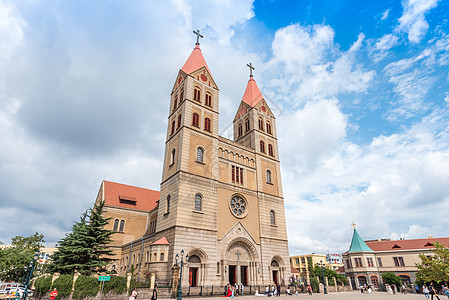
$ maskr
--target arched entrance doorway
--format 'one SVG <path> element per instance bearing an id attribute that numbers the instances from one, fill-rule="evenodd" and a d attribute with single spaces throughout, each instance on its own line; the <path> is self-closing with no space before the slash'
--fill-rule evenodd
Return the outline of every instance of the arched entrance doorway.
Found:
<path id="1" fill-rule="evenodd" d="M 198 286 L 198 278 L 199 270 L 201 266 L 201 262 L 200 258 L 196 255 L 193 255 L 188 258 L 189 268 L 189 284 L 191 287 L 195 287 Z"/>
<path id="2" fill-rule="evenodd" d="M 274 284 L 278 285 L 279 283 L 279 265 L 277 261 L 276 260 L 272 260 L 271 265 L 272 277 L 272 281 L 273 279 Z"/>
<path id="3" fill-rule="evenodd" d="M 250 242 L 243 238 L 237 238 L 232 241 L 224 253 L 223 265 L 225 266 L 224 282 L 232 284 L 240 284 L 241 282 L 244 286 L 257 284 L 257 253 L 254 246 Z"/>

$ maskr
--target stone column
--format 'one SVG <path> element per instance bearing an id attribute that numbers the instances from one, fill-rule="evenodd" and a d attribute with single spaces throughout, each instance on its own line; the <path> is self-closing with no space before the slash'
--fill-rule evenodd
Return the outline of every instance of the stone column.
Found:
<path id="1" fill-rule="evenodd" d="M 352 290 L 355 288 L 353 287 L 351 277 L 347 277 L 348 283 L 348 284 Z"/>
<path id="2" fill-rule="evenodd" d="M 176 291 L 178 290 L 179 279 L 180 267 L 178 266 L 174 266 L 170 269 L 172 269 L 172 289 L 174 294 L 176 295 Z"/>
<path id="3" fill-rule="evenodd" d="M 127 275 L 127 282 L 126 287 L 127 285 L 127 289 L 128 291 L 130 287 L 131 277 L 132 279 L 132 274 L 133 273 L 129 272 L 125 275 Z"/>
<path id="4" fill-rule="evenodd" d="M 72 286 L 72 294 L 74 290 L 74 288 L 76 281 L 81 274 L 77 271 L 75 271 L 74 274 Z"/>
<path id="5" fill-rule="evenodd" d="M 151 277 L 150 282 L 150 289 L 154 289 L 155 284 L 155 280 L 156 276 L 155 272 L 151 272 L 150 276 L 151 275 L 150 279 Z"/>
<path id="6" fill-rule="evenodd" d="M 59 278 L 60 274 L 61 273 L 57 273 L 57 272 L 53 274 L 52 277 L 52 285 L 54 281 L 58 278 Z"/>

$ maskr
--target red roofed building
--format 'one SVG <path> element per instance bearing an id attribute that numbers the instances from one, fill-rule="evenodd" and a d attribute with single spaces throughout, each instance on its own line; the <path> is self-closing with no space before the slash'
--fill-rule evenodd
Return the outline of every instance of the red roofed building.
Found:
<path id="1" fill-rule="evenodd" d="M 381 274 L 385 272 L 392 272 L 401 277 L 402 282 L 407 285 L 414 283 L 417 270 L 415 263 L 421 263 L 420 254 L 431 255 L 434 243 L 438 241 L 440 244 L 449 245 L 449 238 L 434 238 L 430 235 L 428 238 L 416 239 L 406 239 L 396 240 L 384 239 L 364 241 L 360 236 L 355 228 L 350 248 L 347 252 L 343 253 L 345 275 L 351 280 L 354 290 L 361 284 L 366 284 L 376 289 L 386 290 L 382 280 Z"/>

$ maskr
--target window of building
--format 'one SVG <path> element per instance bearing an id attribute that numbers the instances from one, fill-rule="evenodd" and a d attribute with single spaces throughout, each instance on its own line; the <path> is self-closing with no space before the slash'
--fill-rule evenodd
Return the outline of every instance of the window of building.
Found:
<path id="1" fill-rule="evenodd" d="M 299 258 L 295 258 L 296 265 L 297 264 L 299 264 Z"/>
<path id="2" fill-rule="evenodd" d="M 260 152 L 265 153 L 265 143 L 262 141 L 260 141 Z"/>
<path id="3" fill-rule="evenodd" d="M 305 258 L 303 257 L 301 257 L 301 261 L 304 265 L 305 263 Z"/>
<path id="4" fill-rule="evenodd" d="M 172 149 L 170 161 L 170 166 L 174 164 L 175 163 L 176 153 L 176 149 L 174 149 L 176 148 Z"/>
<path id="5" fill-rule="evenodd" d="M 220 274 L 220 262 L 217 262 L 217 274 Z"/>
<path id="6" fill-rule="evenodd" d="M 150 261 L 149 260 L 149 251 L 147 251 L 146 254 L 146 262 Z"/>
<path id="7" fill-rule="evenodd" d="M 243 168 L 238 167 L 236 166 L 232 166 L 232 182 L 235 183 L 243 184 Z"/>
<path id="8" fill-rule="evenodd" d="M 202 207 L 202 196 L 200 194 L 196 194 L 195 199 L 195 210 L 197 211 L 201 211 Z"/>
<path id="9" fill-rule="evenodd" d="M 373 259 L 368 257 L 367 259 L 367 263 L 368 267 L 374 267 Z"/>
<path id="10" fill-rule="evenodd" d="M 270 223 L 271 225 L 275 225 L 276 224 L 275 221 L 275 214 L 274 210 L 271 210 L 270 213 Z"/>
<path id="11" fill-rule="evenodd" d="M 153 261 L 157 261 L 157 255 L 155 252 L 153 255 Z"/>
<path id="12" fill-rule="evenodd" d="M 199 117 L 198 113 L 193 113 L 192 124 L 193 126 L 198 127 L 199 127 Z"/>
<path id="13" fill-rule="evenodd" d="M 242 136 L 243 132 L 242 128 L 242 124 L 240 124 L 242 123 L 238 124 L 238 135 L 239 137 Z"/>
<path id="14" fill-rule="evenodd" d="M 175 110 L 176 109 L 178 104 L 178 99 L 176 95 L 174 99 L 173 110 Z"/>
<path id="15" fill-rule="evenodd" d="M 266 124 L 266 130 L 268 134 L 272 134 L 271 125 L 268 121 Z"/>
<path id="16" fill-rule="evenodd" d="M 201 93 L 200 88 L 196 87 L 194 89 L 194 100 L 199 101 L 197 102 L 201 102 Z"/>
<path id="17" fill-rule="evenodd" d="M 179 113 L 178 118 L 177 129 L 179 129 L 181 125 L 181 123 L 182 115 L 180 114 Z"/>
<path id="18" fill-rule="evenodd" d="M 114 222 L 113 231 L 117 231 L 118 229 L 119 224 L 119 220 L 117 219 L 115 219 Z"/>
<path id="19" fill-rule="evenodd" d="M 209 132 L 211 132 L 211 120 L 209 118 L 205 118 L 204 127 L 205 130 Z"/>
<path id="20" fill-rule="evenodd" d="M 268 153 L 270 156 L 274 156 L 273 147 L 271 144 L 268 144 Z"/>
<path id="21" fill-rule="evenodd" d="M 248 118 L 246 119 L 245 120 L 245 132 L 248 132 L 250 129 L 250 122 Z"/>
<path id="22" fill-rule="evenodd" d="M 246 216 L 248 209 L 247 210 L 248 206 L 246 199 L 240 195 L 233 195 L 230 200 L 229 203 L 229 207 L 234 216 L 241 218 Z"/>
<path id="23" fill-rule="evenodd" d="M 182 88 L 180 92 L 180 96 L 179 103 L 181 103 L 184 99 L 184 91 Z"/>
<path id="24" fill-rule="evenodd" d="M 360 258 L 354 258 L 356 268 L 357 267 L 363 267 L 362 263 L 362 259 Z"/>
<path id="25" fill-rule="evenodd" d="M 381 258 L 377 258 L 378 263 L 378 267 L 383 267 L 382 261 Z"/>
<path id="26" fill-rule="evenodd" d="M 353 268 L 351 266 L 351 262 L 348 258 L 346 261 L 347 268 L 350 268 L 348 269 Z"/>
<path id="27" fill-rule="evenodd" d="M 164 261 L 164 253 L 160 253 L 160 261 Z"/>
<path id="28" fill-rule="evenodd" d="M 266 172 L 266 182 L 271 184 L 272 182 L 271 176 L 271 172 L 272 171 L 268 170 Z"/>
<path id="29" fill-rule="evenodd" d="M 205 96 L 205 105 L 209 106 L 210 108 L 212 105 L 212 96 L 208 91 Z"/>
<path id="30" fill-rule="evenodd" d="M 175 131 L 175 122 L 173 119 L 171 127 L 171 135 L 173 135 Z"/>
<path id="31" fill-rule="evenodd" d="M 197 150 L 196 161 L 199 162 L 203 163 L 204 153 L 204 149 L 201 147 L 197 147 Z"/>
<path id="32" fill-rule="evenodd" d="M 403 257 L 398 257 L 399 265 L 401 266 L 405 266 L 404 262 Z"/>
<path id="33" fill-rule="evenodd" d="M 371 278 L 371 281 L 374 287 L 377 288 L 379 287 L 378 280 L 377 276 L 373 275 L 369 278 Z"/>
<path id="34" fill-rule="evenodd" d="M 167 197 L 167 202 L 166 213 L 167 215 L 170 211 L 170 202 L 171 198 L 169 194 Z"/>
<path id="35" fill-rule="evenodd" d="M 263 131 L 264 129 L 264 124 L 263 119 L 259 118 L 258 121 L 258 123 L 259 129 Z"/>
<path id="36" fill-rule="evenodd" d="M 119 232 L 124 232 L 125 220 L 121 220 L 120 223 Z"/>

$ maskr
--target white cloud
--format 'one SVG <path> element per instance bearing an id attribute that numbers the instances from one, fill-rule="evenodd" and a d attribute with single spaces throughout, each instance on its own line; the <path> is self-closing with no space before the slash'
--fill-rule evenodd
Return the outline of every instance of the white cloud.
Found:
<path id="1" fill-rule="evenodd" d="M 7 59 L 15 49 L 20 43 L 22 39 L 23 35 L 23 30 L 22 28 L 26 25 L 22 18 L 18 16 L 17 12 L 14 7 L 10 4 L 8 5 L 0 1 L 0 60 Z"/>
<path id="2" fill-rule="evenodd" d="M 383 12 L 381 19 L 381 20 L 385 20 L 387 19 L 389 15 L 390 9 L 387 9 L 387 10 Z"/>
<path id="3" fill-rule="evenodd" d="M 398 41 L 398 37 L 393 34 L 387 34 L 377 40 L 374 45 L 370 47 L 369 53 L 375 62 L 378 62 L 382 60 L 386 57 L 391 53 L 390 49 L 397 45 Z"/>
<path id="4" fill-rule="evenodd" d="M 437 6 L 438 0 L 404 0 L 402 2 L 404 10 L 403 15 L 399 19 L 399 24 L 397 30 L 401 32 L 405 32 L 408 34 L 408 38 L 411 43 L 419 43 L 426 33 L 429 27 L 429 26 L 425 19 L 425 15 L 428 11 Z"/>

